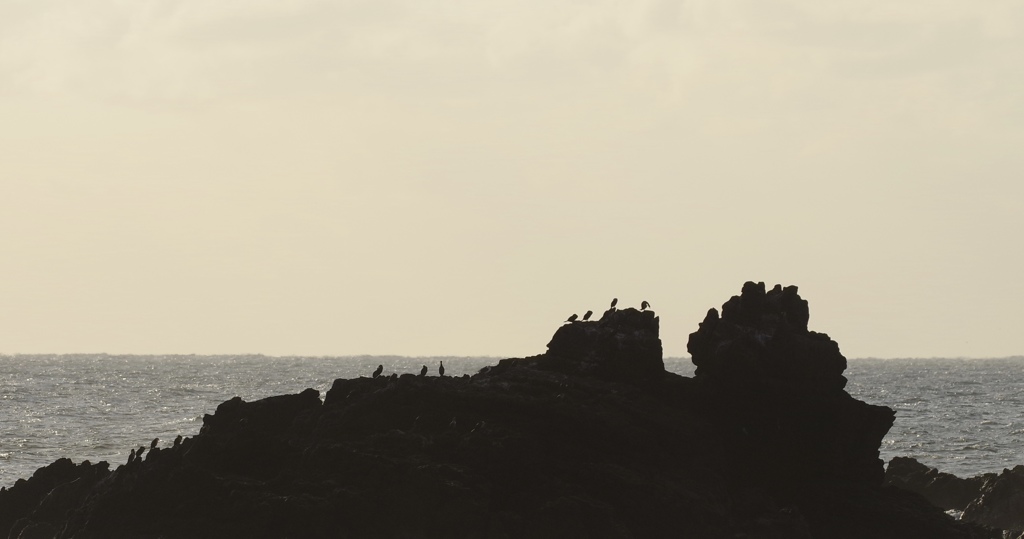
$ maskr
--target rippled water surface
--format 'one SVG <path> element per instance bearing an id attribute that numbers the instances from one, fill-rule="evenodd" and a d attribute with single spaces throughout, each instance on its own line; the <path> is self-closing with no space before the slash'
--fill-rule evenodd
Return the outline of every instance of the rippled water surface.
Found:
<path id="1" fill-rule="evenodd" d="M 126 461 L 129 450 L 158 437 L 165 440 L 198 434 L 204 413 L 212 413 L 218 404 L 235 396 L 250 400 L 314 388 L 326 393 L 334 379 L 368 375 L 380 363 L 387 373 L 417 372 L 426 363 L 435 375 L 438 361 L 444 360 L 448 375 L 473 374 L 498 358 L 343 357 L 339 358 L 240 356 L 110 356 L 106 355 L 38 356 L 0 356 L 0 486 L 6 486 L 60 457 L 91 461 L 108 460 L 113 467 Z M 1024 358 L 997 360 L 851 360 L 847 371 L 848 391 L 859 399 L 896 408 L 898 420 L 881 447 L 885 460 L 897 455 L 910 456 L 963 477 L 1024 463 L 1024 411 L 1021 394 L 1024 387 Z M 686 359 L 666 359 L 666 369 L 689 377 L 693 365 Z"/>
<path id="2" fill-rule="evenodd" d="M 869 403 L 885 405 L 897 410 L 896 422 L 883 442 L 882 453 L 886 461 L 894 456 L 912 456 L 930 466 L 964 477 L 990 472 L 997 472 L 1024 462 L 1024 357 L 1002 359 L 867 359 L 849 360 L 846 375 L 849 381 L 847 389 L 850 394 Z"/>

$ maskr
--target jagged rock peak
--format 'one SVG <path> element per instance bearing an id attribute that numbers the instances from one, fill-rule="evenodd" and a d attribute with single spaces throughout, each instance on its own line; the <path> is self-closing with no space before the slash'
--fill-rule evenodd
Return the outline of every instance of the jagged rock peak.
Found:
<path id="1" fill-rule="evenodd" d="M 824 334 L 808 330 L 809 311 L 808 302 L 799 296 L 797 286 L 776 286 L 767 292 L 764 283 L 746 282 L 739 296 L 733 296 L 723 305 L 721 318 L 716 309 L 711 308 L 697 331 L 689 335 L 688 349 L 697 368 L 695 377 L 720 381 L 769 378 L 810 383 L 824 389 L 843 389 L 847 381 L 842 375 L 846 367 L 846 359 L 841 354 L 837 343 Z"/>
<path id="2" fill-rule="evenodd" d="M 799 297 L 798 287 L 794 285 L 783 287 L 777 283 L 771 290 L 766 292 L 765 283 L 761 282 L 756 283 L 747 281 L 743 286 L 740 296 L 734 296 L 722 306 L 722 318 L 733 323 L 741 323 L 758 327 L 771 328 L 783 323 L 794 329 L 801 329 L 806 331 L 809 319 L 809 311 L 808 302 Z"/>

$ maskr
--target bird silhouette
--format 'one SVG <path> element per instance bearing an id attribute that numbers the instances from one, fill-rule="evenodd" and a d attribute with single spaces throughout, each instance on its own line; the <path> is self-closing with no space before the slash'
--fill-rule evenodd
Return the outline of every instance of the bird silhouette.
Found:
<path id="1" fill-rule="evenodd" d="M 593 312 L 592 310 L 588 310 L 584 315 L 582 319 L 583 321 L 587 321 L 592 316 Z"/>
<path id="2" fill-rule="evenodd" d="M 428 367 L 425 365 L 424 364 L 420 372 L 419 376 L 425 376 L 428 372 Z"/>
<path id="3" fill-rule="evenodd" d="M 617 298 L 613 298 L 613 300 L 611 301 L 610 308 L 614 310 L 617 304 L 618 300 Z"/>
<path id="4" fill-rule="evenodd" d="M 150 445 L 150 449 L 156 448 L 157 445 L 159 441 L 159 438 L 154 438 L 151 443 Z"/>
<path id="5" fill-rule="evenodd" d="M 439 372 L 439 376 L 444 376 L 445 370 L 443 363 L 443 361 L 441 361 L 440 364 L 438 371 Z"/>
<path id="6" fill-rule="evenodd" d="M 176 436 L 176 437 L 173 444 L 175 448 L 181 444 L 183 438 L 180 434 Z"/>
<path id="7" fill-rule="evenodd" d="M 132 464 L 136 459 L 136 450 L 133 448 L 130 452 L 130 454 L 128 460 L 128 464 Z"/>
<path id="8" fill-rule="evenodd" d="M 648 301 L 644 300 L 641 304 L 641 311 L 643 311 L 651 307 Z"/>
<path id="9" fill-rule="evenodd" d="M 573 322 L 577 320 L 578 316 L 577 314 L 573 314 L 565 321 L 568 322 Z"/>
<path id="10" fill-rule="evenodd" d="M 376 378 L 380 376 L 383 370 L 383 365 L 379 365 L 376 370 L 372 373 L 372 378 Z"/>

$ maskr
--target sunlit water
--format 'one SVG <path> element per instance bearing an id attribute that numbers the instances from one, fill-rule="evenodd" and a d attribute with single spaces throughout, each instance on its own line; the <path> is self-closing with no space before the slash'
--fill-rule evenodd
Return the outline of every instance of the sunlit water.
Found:
<path id="1" fill-rule="evenodd" d="M 883 442 L 882 455 L 887 460 L 894 456 L 911 456 L 930 466 L 964 477 L 990 472 L 996 472 L 1024 463 L 1024 357 L 1001 359 L 904 359 L 894 360 L 862 359 L 849 361 L 846 375 L 849 381 L 847 389 L 850 394 L 869 403 L 889 406 L 897 412 L 895 424 Z"/>
<path id="2" fill-rule="evenodd" d="M 447 375 L 475 374 L 482 367 L 496 363 L 498 358 L 341 357 L 337 358 L 238 356 L 110 356 L 106 355 L 36 356 L 0 356 L 0 486 L 5 486 L 62 456 L 75 460 L 108 461 L 114 466 L 127 460 L 129 450 L 158 437 L 168 441 L 179 435 L 197 435 L 204 415 L 235 395 L 250 400 L 314 388 L 325 394 L 334 379 L 369 375 L 378 364 L 384 364 L 384 373 L 417 373 L 425 363 L 436 376 L 438 361 L 444 361 Z M 1024 358 L 1001 360 L 851 360 L 847 372 L 849 393 L 870 403 L 887 405 L 897 410 L 897 422 L 881 447 L 885 460 L 898 455 L 912 456 L 941 469 L 964 477 L 1024 463 L 1024 397 Z M 666 359 L 666 369 L 689 377 L 694 366 L 686 359 Z"/>

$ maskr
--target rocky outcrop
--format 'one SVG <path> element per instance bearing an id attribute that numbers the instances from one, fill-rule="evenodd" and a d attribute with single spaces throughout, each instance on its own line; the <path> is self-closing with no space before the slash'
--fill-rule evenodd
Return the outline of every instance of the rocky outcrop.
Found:
<path id="1" fill-rule="evenodd" d="M 730 385 L 771 380 L 792 387 L 802 387 L 813 391 L 832 392 L 845 388 L 846 380 L 842 374 L 847 365 L 837 343 L 824 334 L 808 331 L 809 313 L 808 303 L 800 297 L 796 285 L 783 288 L 780 284 L 766 292 L 764 283 L 746 282 L 739 296 L 734 296 L 722 306 L 721 317 L 716 309 L 711 308 L 698 330 L 689 336 L 688 349 L 696 366 L 695 377 L 726 385 Z"/>
<path id="2" fill-rule="evenodd" d="M 65 463 L 59 479 L 0 492 L 0 535 L 73 538 L 296 537 L 434 537 L 457 538 L 544 537 L 857 538 L 995 538 L 994 532 L 955 521 L 914 493 L 881 487 L 878 442 L 893 418 L 890 410 L 856 401 L 843 391 L 839 349 L 827 336 L 806 331 L 807 308 L 793 288 L 765 293 L 762 285 L 747 284 L 741 297 L 728 301 L 721 317 L 709 316 L 690 340 L 699 371 L 694 379 L 664 372 L 657 316 L 631 309 L 609 311 L 598 321 L 569 323 L 559 328 L 543 356 L 504 360 L 471 377 L 400 376 L 336 380 L 322 401 L 314 390 L 250 402 L 232 398 L 205 417 L 201 433 L 174 446 L 148 450 L 143 456 L 60 494 L 59 510 L 46 510 L 45 499 L 76 480 Z"/>
<path id="3" fill-rule="evenodd" d="M 1012 469 L 1004 469 L 1000 474 L 990 473 L 968 478 L 963 478 L 931 468 L 911 458 L 895 456 L 887 467 L 885 481 L 888 485 L 920 494 L 932 504 L 943 509 L 962 511 L 961 520 L 1006 531 L 1005 537 L 1024 538 L 1024 466 L 1017 466 Z"/>
<path id="4" fill-rule="evenodd" d="M 994 473 L 966 479 L 929 467 L 910 457 L 893 457 L 887 466 L 885 476 L 885 484 L 920 494 L 932 504 L 945 510 L 953 510 L 964 511 L 971 502 L 978 498 L 987 479 L 994 478 Z"/>
<path id="5" fill-rule="evenodd" d="M 1024 466 L 1019 465 L 1011 469 L 1005 469 L 997 475 L 989 473 L 980 489 L 979 494 L 965 509 L 962 518 L 969 521 L 979 523 L 996 528 L 1013 531 L 1017 534 L 1024 536 Z"/>
<path id="6" fill-rule="evenodd" d="M 760 476 L 765 483 L 799 492 L 814 482 L 837 482 L 881 487 L 885 464 L 879 457 L 879 445 L 895 420 L 894 410 L 857 401 L 844 391 L 846 360 L 827 334 L 808 331 L 809 312 L 807 302 L 799 297 L 796 286 L 777 286 L 766 292 L 764 283 L 747 282 L 739 295 L 724 303 L 721 316 L 712 308 L 696 332 L 689 335 L 688 348 L 695 364 L 701 404 L 727 440 L 735 461 L 746 463 L 748 476 Z"/>
<path id="7" fill-rule="evenodd" d="M 516 365 L 520 366 L 529 365 L 539 369 L 574 375 L 591 376 L 622 383 L 640 383 L 660 380 L 665 374 L 661 341 L 659 335 L 659 319 L 653 311 L 640 311 L 634 308 L 620 309 L 611 308 L 597 321 L 575 320 L 562 325 L 555 333 L 548 345 L 546 354 L 524 359 L 509 359 L 501 361 L 492 374 Z"/>
<path id="8" fill-rule="evenodd" d="M 0 536 L 16 538 L 21 537 L 54 537 L 62 525 L 66 513 L 79 504 L 81 500 L 97 483 L 108 475 L 108 463 L 102 462 L 94 465 L 87 461 L 77 465 L 68 459 L 62 458 L 47 466 L 40 468 L 28 479 L 20 479 L 9 489 L 0 489 Z"/>

